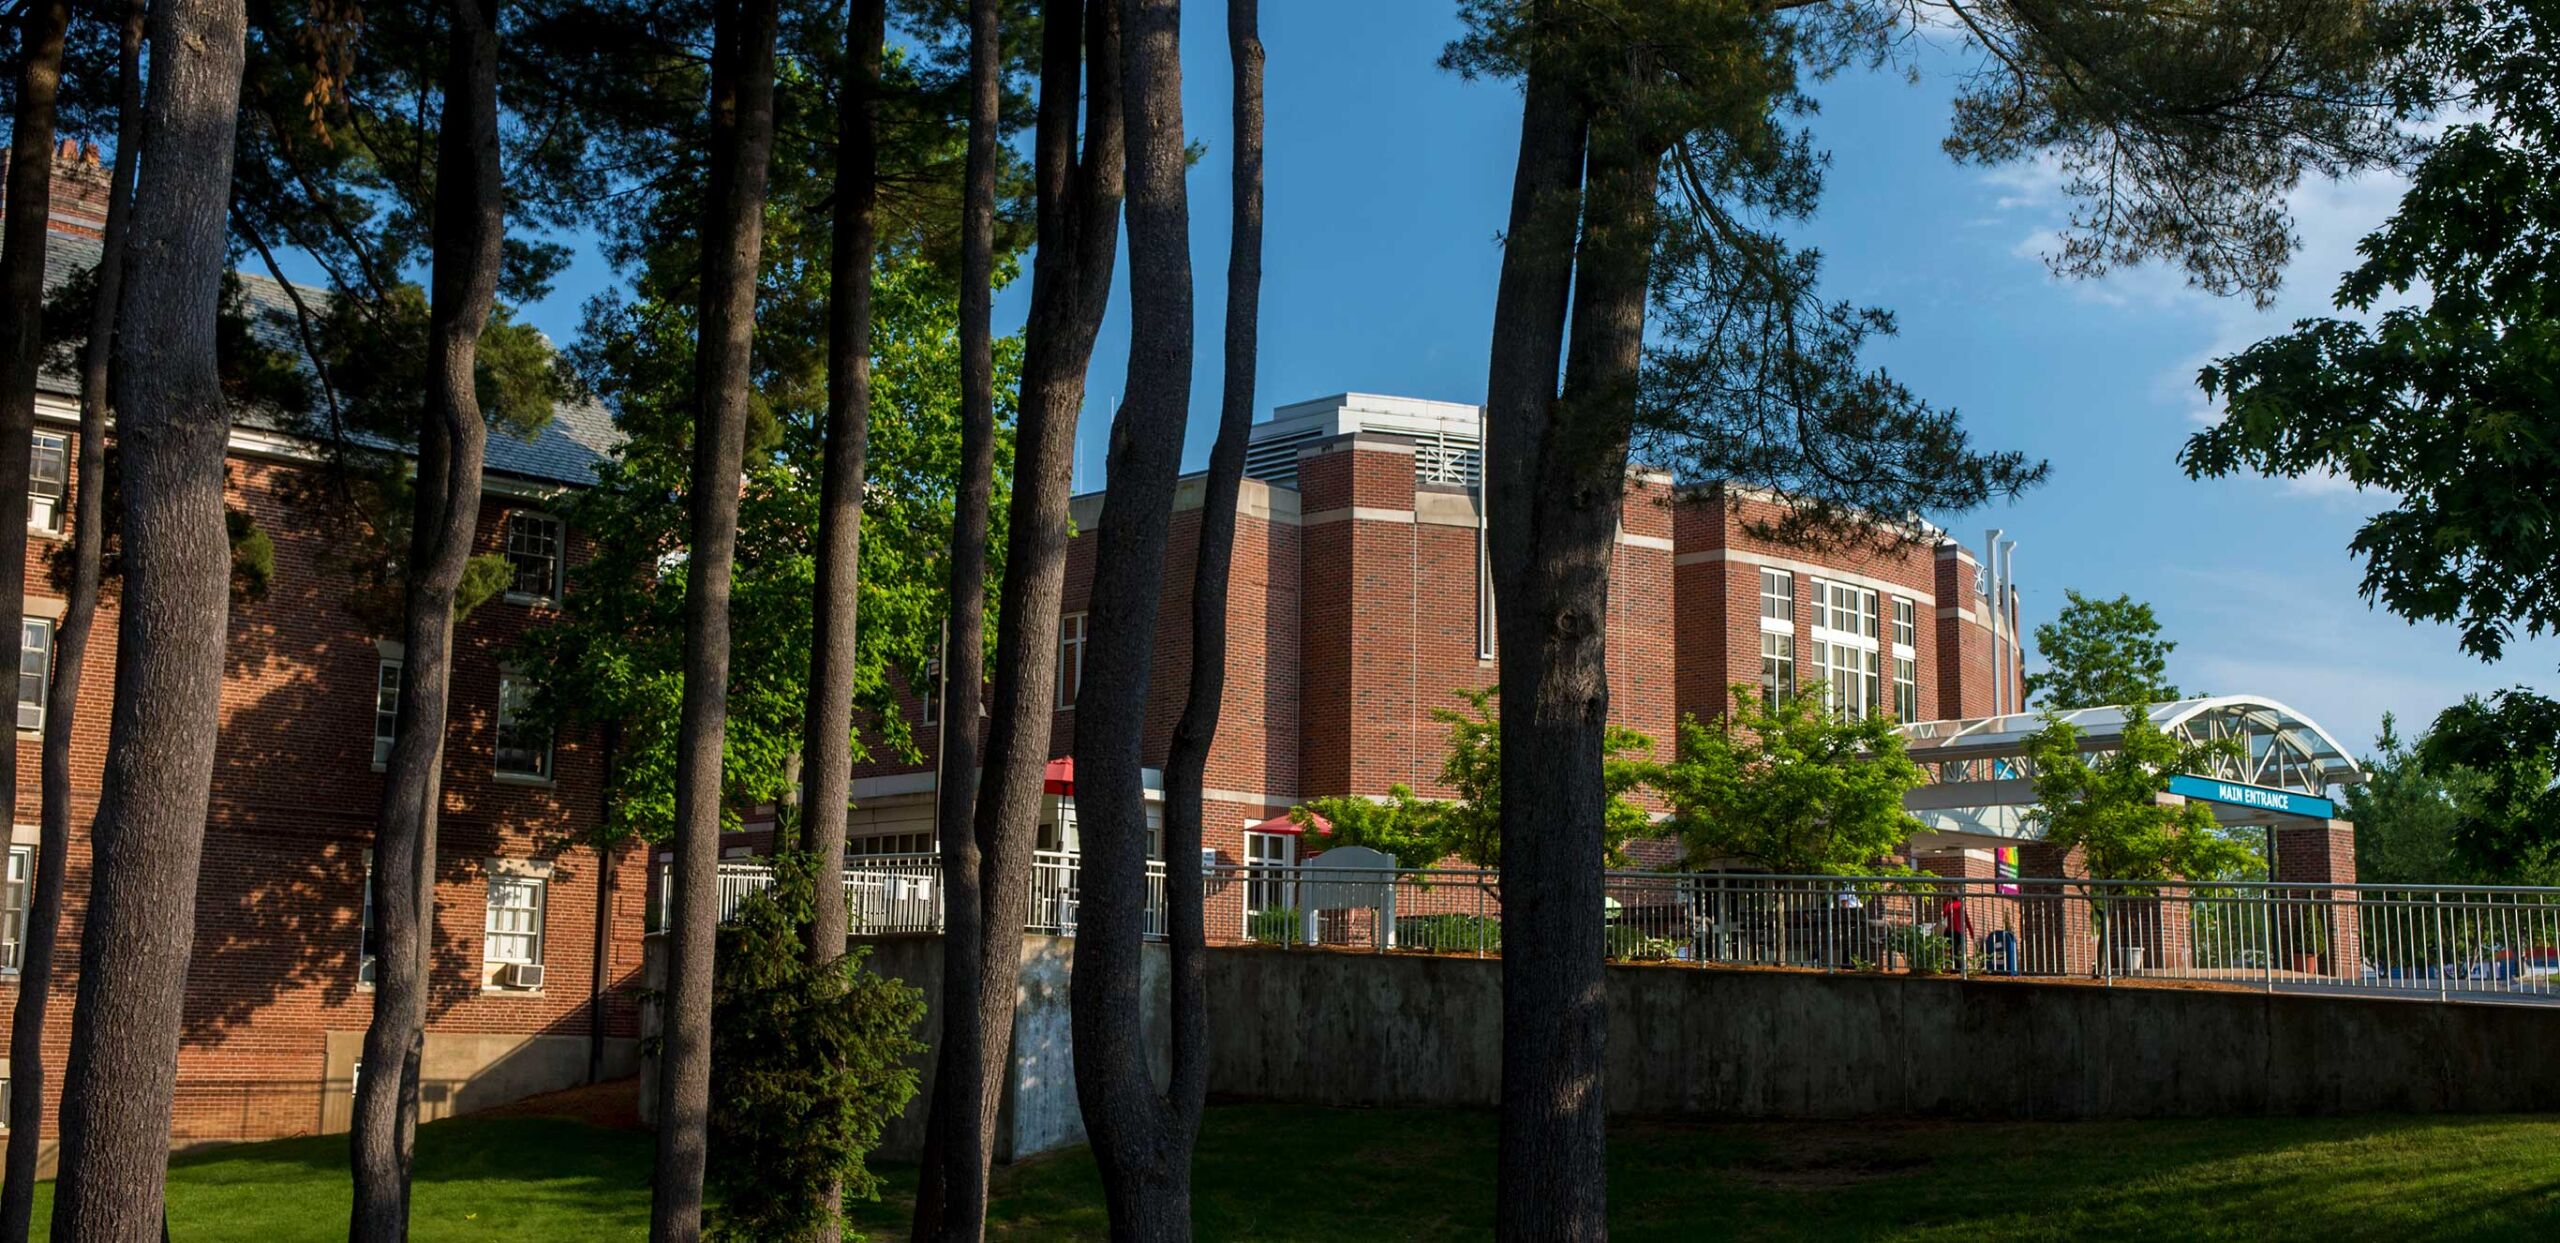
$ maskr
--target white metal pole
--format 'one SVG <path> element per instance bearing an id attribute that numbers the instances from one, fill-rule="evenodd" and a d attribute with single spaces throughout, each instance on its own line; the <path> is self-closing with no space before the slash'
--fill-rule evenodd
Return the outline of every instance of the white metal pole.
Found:
<path id="1" fill-rule="evenodd" d="M 2010 636 L 2010 648 L 2002 663 L 2001 671 L 2009 690 L 2009 711 L 2024 712 L 2024 695 L 2021 680 L 2022 642 L 2012 602 L 2016 592 L 2015 583 L 2014 558 L 2017 540 L 2005 540 L 2001 546 L 2001 579 L 2003 586 L 1999 603 L 2001 623 Z"/>
<path id="2" fill-rule="evenodd" d="M 2000 588 L 2000 577 L 1998 567 L 1998 542 L 2005 533 L 2001 528 L 1986 529 L 1982 566 L 1983 580 L 1986 589 L 1982 603 L 1990 615 L 1992 655 L 1991 715 L 2001 715 L 2005 709 L 2005 689 L 2002 668 L 2003 629 L 1999 621 L 2000 610 L 1997 604 Z"/>

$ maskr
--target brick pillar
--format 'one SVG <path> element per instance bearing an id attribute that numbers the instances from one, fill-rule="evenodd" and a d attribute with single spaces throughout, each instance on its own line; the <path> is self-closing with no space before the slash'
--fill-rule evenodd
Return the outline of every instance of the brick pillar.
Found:
<path id="1" fill-rule="evenodd" d="M 2355 883 L 2354 826 L 2345 820 L 2302 821 L 2272 829 L 2276 865 L 2272 879 L 2286 888 L 2276 891 L 2279 897 L 2295 901 L 2293 942 L 2287 946 L 2288 953 L 2321 950 L 2319 970 L 2334 977 L 2358 972 L 2362 961 L 2359 918 L 2353 891 L 2331 888 Z M 2312 929 L 2327 946 L 2302 943 L 2311 937 L 2302 928 Z M 2278 969 L 2293 967 L 2292 962 L 2279 962 Z"/>
<path id="2" fill-rule="evenodd" d="M 2067 853 L 2039 842 L 2020 844 L 2021 893 L 2017 901 L 2023 973 L 2047 975 L 2090 975 L 2097 971 L 2091 911 L 2083 891 L 2052 884 L 2034 884 L 2034 880 L 2086 877 L 2085 863 L 2079 849 Z"/>

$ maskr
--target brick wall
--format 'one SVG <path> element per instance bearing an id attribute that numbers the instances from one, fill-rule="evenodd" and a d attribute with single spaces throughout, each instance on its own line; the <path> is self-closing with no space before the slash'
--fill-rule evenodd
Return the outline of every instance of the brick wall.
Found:
<path id="1" fill-rule="evenodd" d="M 228 466 L 228 505 L 251 515 L 276 546 L 274 578 L 264 599 L 235 601 L 230 614 L 222 711 L 180 1054 L 175 1140 L 253 1138 L 313 1131 L 345 1082 L 327 1063 L 330 1033 L 361 1032 L 370 1021 L 371 988 L 358 982 L 365 868 L 383 783 L 371 764 L 380 637 L 346 606 L 352 586 L 329 521 L 291 501 L 312 480 L 301 463 L 235 454 Z M 457 631 L 452 723 L 445 763 L 429 1038 L 588 1038 L 596 1023 L 616 1043 L 637 1036 L 636 1012 L 619 991 L 638 972 L 645 868 L 637 848 L 616 852 L 609 882 L 597 850 L 569 844 L 599 823 L 604 760 L 594 739 L 574 733 L 557 739 L 553 778 L 535 783 L 500 780 L 492 751 L 502 653 L 550 609 L 496 598 L 479 607 Z M 52 1092 L 65 1062 L 91 863 L 89 832 L 103 768 L 118 646 L 112 581 L 91 638 L 74 740 L 75 805 L 64 922 L 46 1040 Z M 542 990 L 483 991 L 481 961 L 490 859 L 547 867 Z M 61 592 L 49 562 L 65 541 L 34 534 L 29 555 L 29 613 L 58 611 Z M 38 736 L 19 733 L 18 838 L 30 842 L 40 809 Z M 485 500 L 479 538 L 484 551 L 499 551 L 510 499 Z M 600 979 L 595 949 L 600 897 L 609 946 Z M 15 1007 L 17 980 L 0 976 L 0 1011 Z"/>

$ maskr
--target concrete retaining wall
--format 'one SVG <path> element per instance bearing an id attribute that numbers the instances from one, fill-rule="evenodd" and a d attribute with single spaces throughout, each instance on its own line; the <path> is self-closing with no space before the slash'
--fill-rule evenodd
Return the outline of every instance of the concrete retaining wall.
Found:
<path id="1" fill-rule="evenodd" d="M 1085 1142 L 1085 1134 L 1076 1097 L 1068 989 L 1075 940 L 1037 935 L 1025 937 L 1015 1015 L 1013 1072 L 1002 1085 L 995 1159 L 1007 1162 Z M 855 945 L 871 947 L 870 969 L 925 991 L 927 1013 L 916 1034 L 929 1050 L 938 1046 L 941 1022 L 942 940 L 937 934 L 917 934 L 855 939 Z M 934 1069 L 931 1052 L 919 1061 L 919 1090 L 904 1112 L 884 1133 L 878 1156 L 910 1161 L 921 1155 Z M 1167 1004 L 1164 946 L 1146 945 L 1141 984 L 1148 1020 L 1146 1025 L 1159 1085 L 1170 1075 L 1162 1020 Z"/>
<path id="2" fill-rule="evenodd" d="M 1608 1101 L 1613 1113 L 1798 1118 L 1935 1115 L 1993 1118 L 2074 1118 L 2383 1112 L 2504 1112 L 2560 1109 L 2560 1061 L 2547 1055 L 2560 1033 L 2560 1011 L 2537 1007 L 1899 976 L 1611 967 Z M 1236 949 L 1213 953 L 1210 977 L 1212 1091 L 1226 1097 L 1330 1105 L 1493 1105 L 1500 1086 L 1500 964 L 1493 960 Z"/>
<path id="3" fill-rule="evenodd" d="M 1075 1086 L 1068 988 L 1075 940 L 1035 934 L 1024 939 L 1014 1028 L 1012 1073 L 1002 1085 L 995 1158 L 1004 1163 L 1085 1142 Z M 914 1034 L 928 1051 L 911 1062 L 919 1071 L 919 1089 L 902 1114 L 886 1127 L 874 1155 L 893 1160 L 914 1160 L 921 1156 L 942 1020 L 942 940 L 938 933 L 853 938 L 852 945 L 869 950 L 868 968 L 923 991 L 926 1011 Z M 1165 946 L 1145 945 L 1141 979 L 1145 1028 L 1159 1088 L 1170 1078 L 1165 1016 L 1168 1003 Z M 644 949 L 644 983 L 652 989 L 664 989 L 666 949 L 662 935 L 651 935 Z M 642 1119 L 655 1122 L 658 1061 L 644 1059 L 638 1083 Z M 659 1032 L 660 1011 L 653 1005 L 643 1007 L 643 1034 Z"/>

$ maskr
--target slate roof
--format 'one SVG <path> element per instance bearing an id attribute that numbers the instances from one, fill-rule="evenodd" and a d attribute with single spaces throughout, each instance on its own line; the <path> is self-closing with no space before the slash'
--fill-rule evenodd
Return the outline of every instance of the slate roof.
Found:
<path id="1" fill-rule="evenodd" d="M 594 398 L 584 396 L 557 404 L 552 417 L 530 440 L 505 429 L 493 428 L 487 442 L 485 471 L 540 482 L 586 487 L 595 481 L 597 469 L 621 437 L 609 410 Z M 241 272 L 251 330 L 265 344 L 309 367 L 296 330 L 294 304 L 284 287 L 267 277 Z M 56 233 L 49 238 L 46 278 L 48 290 L 95 266 L 101 247 L 96 238 Z M 50 358 L 39 386 L 46 392 L 65 397 L 77 397 L 77 375 L 54 366 Z M 238 424 L 286 432 L 277 416 L 269 412 L 243 411 L 234 414 Z M 299 286 L 304 302 L 317 306 L 331 296 L 324 290 Z M 371 449 L 393 446 L 360 436 Z"/>

